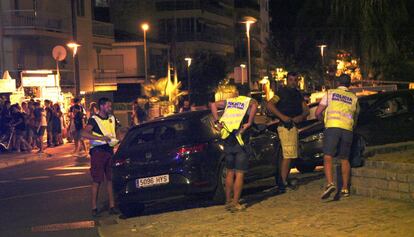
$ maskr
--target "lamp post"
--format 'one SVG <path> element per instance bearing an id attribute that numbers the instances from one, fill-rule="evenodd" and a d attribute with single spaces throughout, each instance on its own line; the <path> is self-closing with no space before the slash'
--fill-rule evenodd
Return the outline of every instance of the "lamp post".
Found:
<path id="1" fill-rule="evenodd" d="M 244 70 L 246 67 L 246 65 L 244 64 L 240 64 L 241 72 L 241 84 L 244 85 Z"/>
<path id="2" fill-rule="evenodd" d="M 69 42 L 66 46 L 72 50 L 73 62 L 73 66 L 74 74 L 73 72 L 74 78 L 74 84 L 75 96 L 78 96 L 79 94 L 80 88 L 79 81 L 80 83 L 78 72 L 79 68 L 79 64 L 77 55 L 78 49 L 81 45 L 75 42 Z"/>
<path id="3" fill-rule="evenodd" d="M 248 72 L 248 76 L 247 80 L 248 80 L 250 90 L 252 88 L 251 75 L 251 54 L 250 50 L 251 46 L 250 41 L 250 31 L 251 25 L 255 23 L 257 21 L 255 18 L 251 17 L 245 17 L 243 22 L 246 26 L 247 45 L 248 66 L 247 68 Z"/>
<path id="4" fill-rule="evenodd" d="M 192 58 L 188 57 L 187 58 L 186 56 L 185 61 L 187 61 L 187 73 L 188 87 L 189 101 L 191 106 L 191 86 L 190 71 L 190 66 L 192 62 Z"/>
<path id="5" fill-rule="evenodd" d="M 146 33 L 149 28 L 149 25 L 147 23 L 143 23 L 142 25 L 141 23 L 141 27 L 143 31 L 144 37 L 144 60 L 145 76 L 145 80 L 146 84 L 148 82 L 147 59 L 147 48 L 146 37 Z"/>
<path id="6" fill-rule="evenodd" d="M 320 48 L 321 60 L 321 73 L 322 71 L 321 77 L 324 82 L 324 49 L 328 46 L 324 44 L 322 44 L 320 45 L 316 46 Z"/>

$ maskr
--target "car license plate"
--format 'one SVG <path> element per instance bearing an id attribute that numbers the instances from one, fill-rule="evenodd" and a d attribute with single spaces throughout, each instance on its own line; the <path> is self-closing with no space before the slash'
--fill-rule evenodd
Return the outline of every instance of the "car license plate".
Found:
<path id="1" fill-rule="evenodd" d="M 136 180 L 136 187 L 139 188 L 143 188 L 158 185 L 165 184 L 169 183 L 169 175 L 167 174 L 168 175 L 163 175 L 150 177 L 142 178 Z"/>

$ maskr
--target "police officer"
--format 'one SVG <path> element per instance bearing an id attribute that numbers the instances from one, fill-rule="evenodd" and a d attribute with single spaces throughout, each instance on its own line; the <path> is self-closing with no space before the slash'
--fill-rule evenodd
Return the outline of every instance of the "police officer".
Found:
<path id="1" fill-rule="evenodd" d="M 243 186 L 244 174 L 247 170 L 248 166 L 248 156 L 246 152 L 241 134 L 252 125 L 256 111 L 258 106 L 255 100 L 247 96 L 248 92 L 248 88 L 242 86 L 239 90 L 239 96 L 229 99 L 216 102 L 209 104 L 215 121 L 216 128 L 221 131 L 221 137 L 224 141 L 224 148 L 226 167 L 226 180 L 225 184 L 226 198 L 226 209 L 230 211 L 239 211 L 245 209 L 245 206 L 239 204 L 239 200 Z M 221 118 L 219 119 L 217 108 L 225 108 L 224 112 Z M 246 114 L 248 114 L 248 119 L 246 123 L 244 119 Z M 230 196 L 233 190 L 233 197 Z"/>
<path id="2" fill-rule="evenodd" d="M 116 119 L 111 113 L 112 109 L 111 105 L 112 105 L 111 101 L 107 98 L 100 98 L 98 102 L 99 112 L 96 114 L 90 117 L 86 126 L 81 133 L 83 137 L 90 140 L 91 150 L 90 148 L 91 166 L 90 170 L 93 183 L 92 184 L 92 216 L 95 217 L 99 216 L 98 213 L 97 204 L 98 192 L 100 184 L 106 180 L 107 182 L 107 189 L 109 200 L 110 214 L 119 214 L 115 207 L 114 197 L 112 187 L 112 164 L 111 162 L 113 154 L 113 147 L 119 142 L 116 137 Z"/>
<path id="3" fill-rule="evenodd" d="M 339 78 L 339 82 L 340 86 L 336 89 L 328 90 L 327 94 L 323 97 L 315 113 L 316 118 L 321 118 L 324 112 L 324 121 L 326 130 L 324 132 L 324 144 L 323 148 L 324 154 L 324 170 L 327 181 L 327 185 L 321 196 L 321 199 L 329 198 L 332 193 L 337 190 L 333 181 L 332 166 L 333 157 L 337 157 L 341 160 L 342 182 L 341 195 L 345 197 L 349 197 L 349 189 L 350 167 L 349 158 L 353 135 L 353 128 L 355 127 L 359 109 L 358 104 L 358 99 L 354 93 L 348 91 L 351 81 L 350 75 L 342 74 Z"/>

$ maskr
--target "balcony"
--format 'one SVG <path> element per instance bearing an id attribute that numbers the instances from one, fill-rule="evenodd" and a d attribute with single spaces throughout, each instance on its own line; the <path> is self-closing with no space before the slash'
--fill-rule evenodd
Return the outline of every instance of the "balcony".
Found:
<path id="1" fill-rule="evenodd" d="M 92 31 L 94 36 L 99 37 L 109 38 L 113 39 L 114 37 L 114 28 L 113 24 L 94 20 L 92 23 Z"/>
<path id="2" fill-rule="evenodd" d="M 6 31 L 6 35 L 9 30 L 9 33 L 15 32 L 19 30 L 33 30 L 49 32 L 65 33 L 69 32 L 69 18 L 44 12 L 37 12 L 33 10 L 11 10 L 9 11 L 3 11 L 1 14 L 1 23 Z"/>
<path id="3" fill-rule="evenodd" d="M 115 70 L 109 70 L 95 69 L 94 74 L 94 85 L 97 86 L 110 86 L 117 85 L 117 71 Z"/>

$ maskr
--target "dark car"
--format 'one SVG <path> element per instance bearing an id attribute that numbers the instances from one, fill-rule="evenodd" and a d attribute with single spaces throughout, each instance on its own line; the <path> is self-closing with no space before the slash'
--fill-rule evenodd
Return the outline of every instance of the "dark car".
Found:
<path id="1" fill-rule="evenodd" d="M 401 91 L 385 92 L 361 97 L 359 98 L 360 112 L 358 119 L 357 125 L 354 131 L 354 138 L 351 159 L 352 166 L 361 166 L 361 158 L 366 146 L 371 146 L 414 140 L 414 90 L 403 90 Z M 310 120 L 314 123 L 308 121 L 309 125 L 301 128 L 300 145 L 301 158 L 297 160 L 298 170 L 305 172 L 313 170 L 315 166 L 322 163 L 323 151 L 322 153 L 323 135 L 324 128 L 323 123 L 316 120 Z"/>
<path id="2" fill-rule="evenodd" d="M 146 203 L 183 196 L 198 194 L 210 194 L 213 199 L 218 202 L 225 202 L 224 184 L 225 172 L 223 153 L 223 144 L 219 138 L 219 134 L 214 128 L 213 120 L 210 111 L 193 111 L 167 117 L 131 128 L 114 156 L 113 171 L 113 186 L 121 211 L 126 214 L 137 203 Z M 279 141 L 276 133 L 262 127 L 258 129 L 252 128 L 245 136 L 246 145 L 245 149 L 249 154 L 249 168 L 245 177 L 245 183 L 268 177 L 274 177 L 278 163 Z"/>

